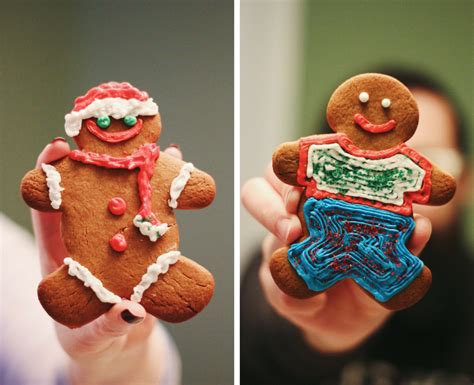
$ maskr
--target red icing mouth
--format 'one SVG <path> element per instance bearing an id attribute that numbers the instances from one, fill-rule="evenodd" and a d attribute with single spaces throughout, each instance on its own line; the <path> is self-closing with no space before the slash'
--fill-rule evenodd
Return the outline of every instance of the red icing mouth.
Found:
<path id="1" fill-rule="evenodd" d="M 86 121 L 86 126 L 90 133 L 97 137 L 101 140 L 110 143 L 117 143 L 128 140 L 133 137 L 139 134 L 141 130 L 143 121 L 140 118 L 135 125 L 129 129 L 121 131 L 113 132 L 107 132 L 98 127 L 94 120 L 90 119 Z"/>
<path id="2" fill-rule="evenodd" d="M 372 123 L 366 118 L 361 114 L 354 114 L 354 122 L 362 128 L 362 129 L 371 133 L 383 133 L 388 132 L 395 128 L 397 124 L 396 120 L 390 120 L 385 123 L 376 125 Z"/>

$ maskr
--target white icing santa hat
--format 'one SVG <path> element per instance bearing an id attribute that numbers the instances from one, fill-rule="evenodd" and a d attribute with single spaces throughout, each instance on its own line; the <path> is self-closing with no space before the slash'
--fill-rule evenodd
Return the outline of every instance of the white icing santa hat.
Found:
<path id="1" fill-rule="evenodd" d="M 90 89 L 86 94 L 75 99 L 74 107 L 72 111 L 65 116 L 65 129 L 68 136 L 73 137 L 78 135 L 81 128 L 82 120 L 94 117 L 110 116 L 115 119 L 121 119 L 128 115 L 135 116 L 141 115 L 146 116 L 156 115 L 158 112 L 158 105 L 149 97 L 147 93 L 134 87 L 130 83 L 124 82 L 120 83 L 116 82 L 109 82 Z"/>

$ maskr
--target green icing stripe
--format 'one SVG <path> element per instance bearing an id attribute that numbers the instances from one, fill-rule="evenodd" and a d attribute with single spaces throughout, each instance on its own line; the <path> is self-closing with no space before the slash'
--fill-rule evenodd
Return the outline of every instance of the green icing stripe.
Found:
<path id="1" fill-rule="evenodd" d="M 345 152 L 337 143 L 325 145 L 312 145 L 309 150 L 308 163 L 308 177 L 312 177 L 317 181 L 318 189 L 340 194 L 365 198 L 391 204 L 402 205 L 404 192 L 421 190 L 421 188 L 425 172 L 407 156 L 400 154 L 385 159 L 368 159 L 354 156 Z"/>

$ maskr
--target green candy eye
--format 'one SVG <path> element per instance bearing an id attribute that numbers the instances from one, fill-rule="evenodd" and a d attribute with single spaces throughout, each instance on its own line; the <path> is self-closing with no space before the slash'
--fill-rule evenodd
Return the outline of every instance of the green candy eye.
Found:
<path id="1" fill-rule="evenodd" d="M 134 116 L 132 116 L 128 115 L 130 116 L 125 116 L 123 120 L 125 124 L 129 127 L 130 127 L 134 126 L 137 122 L 137 118 Z"/>
<path id="2" fill-rule="evenodd" d="M 101 129 L 105 129 L 109 127 L 111 122 L 110 118 L 107 116 L 102 116 L 97 119 L 97 124 Z"/>

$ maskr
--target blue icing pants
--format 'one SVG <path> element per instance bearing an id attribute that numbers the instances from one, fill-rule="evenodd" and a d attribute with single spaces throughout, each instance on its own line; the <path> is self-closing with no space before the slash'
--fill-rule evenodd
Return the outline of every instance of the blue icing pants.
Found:
<path id="1" fill-rule="evenodd" d="M 310 235 L 304 241 L 292 245 L 288 252 L 289 261 L 311 290 L 323 291 L 343 279 L 352 278 L 362 287 L 372 294 L 378 301 L 385 302 L 408 286 L 421 272 L 424 266 L 422 261 L 410 253 L 405 245 L 415 226 L 413 218 L 369 206 L 331 199 L 321 199 L 309 198 L 304 206 L 305 219 Z"/>

